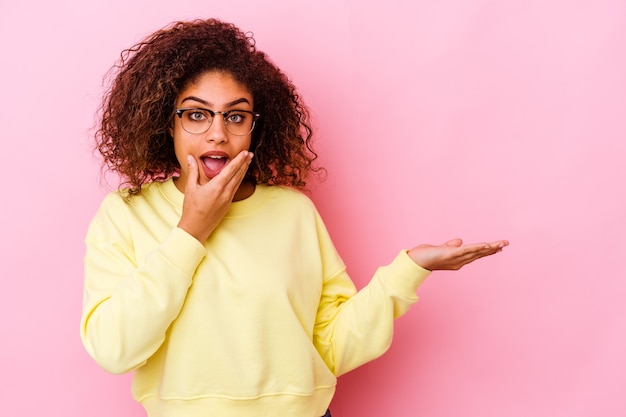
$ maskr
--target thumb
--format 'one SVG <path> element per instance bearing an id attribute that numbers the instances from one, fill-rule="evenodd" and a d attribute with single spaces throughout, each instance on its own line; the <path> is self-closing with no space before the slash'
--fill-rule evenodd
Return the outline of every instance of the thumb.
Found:
<path id="1" fill-rule="evenodd" d="M 189 175 L 187 179 L 187 182 L 185 186 L 186 189 L 195 189 L 199 181 L 199 169 L 193 156 L 187 155 L 187 160 Z"/>
<path id="2" fill-rule="evenodd" d="M 444 246 L 453 247 L 459 247 L 461 246 L 463 242 L 462 239 L 459 238 L 455 238 L 444 243 Z"/>

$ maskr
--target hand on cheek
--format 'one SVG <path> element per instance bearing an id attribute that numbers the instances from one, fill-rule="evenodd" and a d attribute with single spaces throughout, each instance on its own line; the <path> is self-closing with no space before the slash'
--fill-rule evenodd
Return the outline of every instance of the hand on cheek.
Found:
<path id="1" fill-rule="evenodd" d="M 184 191 L 183 213 L 177 226 L 186 231 L 202 243 L 206 240 L 219 224 L 229 208 L 234 196 L 242 182 L 253 157 L 252 153 L 244 150 L 228 163 L 220 173 L 204 184 L 199 183 L 201 179 L 198 164 L 192 156 L 187 156 L 188 176 Z"/>

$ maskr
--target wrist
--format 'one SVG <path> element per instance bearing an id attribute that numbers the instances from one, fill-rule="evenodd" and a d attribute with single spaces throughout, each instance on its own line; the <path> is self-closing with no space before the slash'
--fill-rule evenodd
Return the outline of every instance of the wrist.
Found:
<path id="1" fill-rule="evenodd" d="M 186 223 L 181 219 L 177 226 L 177 227 L 181 229 L 193 237 L 197 240 L 202 244 L 207 240 L 210 234 L 205 232 L 204 233 L 200 230 L 198 230 L 191 225 Z"/>
<path id="2" fill-rule="evenodd" d="M 423 247 L 417 247 L 407 251 L 408 255 L 415 264 L 426 270 L 431 271 L 433 270 L 433 268 L 427 257 L 423 256 L 423 250 L 417 250 Z"/>

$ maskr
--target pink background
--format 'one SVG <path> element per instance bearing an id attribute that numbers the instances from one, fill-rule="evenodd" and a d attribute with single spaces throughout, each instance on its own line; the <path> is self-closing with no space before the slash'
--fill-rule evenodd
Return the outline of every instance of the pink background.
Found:
<path id="1" fill-rule="evenodd" d="M 1 0 L 0 7 L 1 78 L 0 133 L 6 190 L 0 210 L 0 338 L 0 416 L 125 417 L 144 415 L 130 397 L 130 376 L 112 376 L 99 369 L 82 349 L 78 328 L 81 309 L 83 238 L 88 223 L 108 188 L 100 181 L 97 160 L 90 151 L 90 129 L 101 92 L 101 79 L 122 49 L 175 19 L 216 16 L 254 32 L 258 43 L 295 81 L 314 114 L 317 144 L 330 175 L 312 194 L 358 287 L 364 286 L 377 266 L 386 263 L 402 248 L 425 242 L 438 243 L 457 236 L 470 241 L 509 239 L 513 244 L 502 254 L 454 273 L 434 273 L 419 291 L 421 301 L 398 322 L 393 346 L 385 356 L 341 378 L 333 409 L 334 417 L 423 416 L 433 417 L 626 416 L 626 241 L 624 237 L 626 128 L 626 3 L 621 0 L 551 0 L 509 1 L 484 0 L 290 1 L 185 2 L 120 0 L 23 2 Z"/>

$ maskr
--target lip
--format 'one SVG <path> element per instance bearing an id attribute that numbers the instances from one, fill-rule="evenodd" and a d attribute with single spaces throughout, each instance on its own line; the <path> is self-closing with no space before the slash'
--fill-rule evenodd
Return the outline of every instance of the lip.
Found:
<path id="1" fill-rule="evenodd" d="M 207 157 L 223 157 L 229 160 L 230 159 L 228 154 L 226 152 L 217 150 L 213 150 L 203 153 L 200 157 L 200 159 Z"/>

